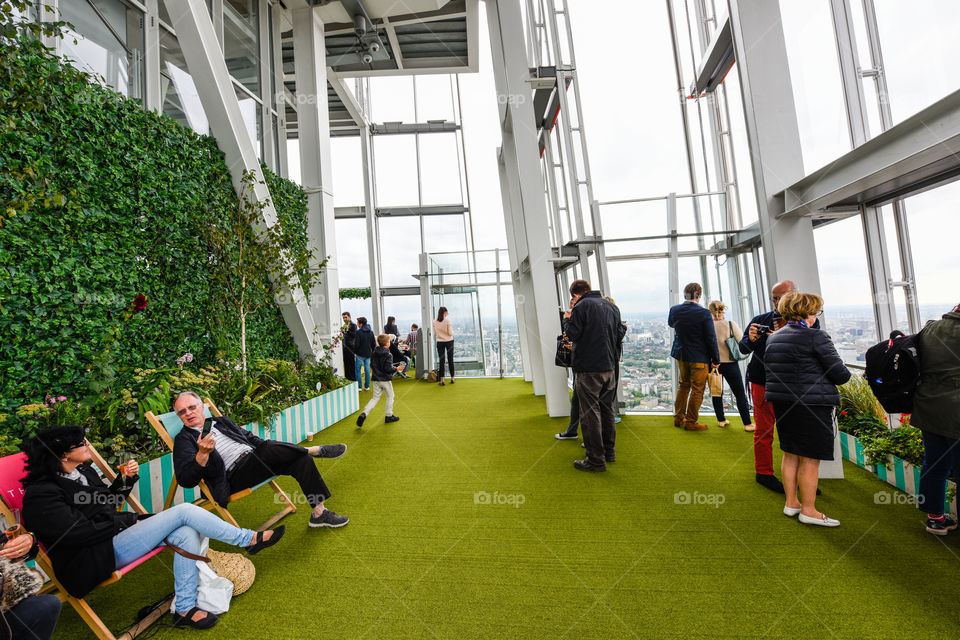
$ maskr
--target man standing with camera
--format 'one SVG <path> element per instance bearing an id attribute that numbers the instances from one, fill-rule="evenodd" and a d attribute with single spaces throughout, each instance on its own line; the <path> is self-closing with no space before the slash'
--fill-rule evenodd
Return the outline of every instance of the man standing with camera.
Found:
<path id="1" fill-rule="evenodd" d="M 754 408 L 754 446 L 756 481 L 763 486 L 778 493 L 784 493 L 783 483 L 774 476 L 772 448 L 774 435 L 775 419 L 773 405 L 765 399 L 766 372 L 764 362 L 764 356 L 768 336 L 786 325 L 777 308 L 781 298 L 788 293 L 797 291 L 796 284 L 788 279 L 774 285 L 771 292 L 772 311 L 758 315 L 751 320 L 748 331 L 744 335 L 739 344 L 741 352 L 754 354 L 747 366 L 747 382 Z M 819 329 L 819 320 L 812 328 Z"/>

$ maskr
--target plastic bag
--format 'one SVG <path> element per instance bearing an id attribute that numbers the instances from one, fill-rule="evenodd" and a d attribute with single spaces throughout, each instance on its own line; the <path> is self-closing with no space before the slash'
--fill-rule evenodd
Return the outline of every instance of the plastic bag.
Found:
<path id="1" fill-rule="evenodd" d="M 234 588 L 232 581 L 217 575 L 207 562 L 196 561 L 199 572 L 199 580 L 196 606 L 200 609 L 218 615 L 228 611 Z M 198 555 L 207 555 L 209 547 L 209 538 L 204 538 Z M 175 613 L 175 599 L 171 604 L 171 612 Z"/>

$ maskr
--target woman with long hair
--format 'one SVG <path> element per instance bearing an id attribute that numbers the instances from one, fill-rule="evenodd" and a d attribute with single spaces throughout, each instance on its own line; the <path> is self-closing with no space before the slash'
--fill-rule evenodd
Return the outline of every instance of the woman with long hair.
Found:
<path id="1" fill-rule="evenodd" d="M 718 371 L 729 386 L 735 398 L 738 411 L 742 420 L 745 431 L 752 432 L 756 429 L 752 423 L 749 403 L 747 399 L 739 364 L 732 356 L 739 355 L 739 346 L 736 354 L 731 354 L 726 341 L 731 337 L 735 338 L 738 343 L 744 334 L 735 321 L 725 319 L 726 305 L 720 301 L 711 301 L 708 306 L 713 318 L 720 360 Z M 722 394 L 716 395 L 711 394 L 714 410 L 720 427 L 728 426 L 730 422 L 725 419 Z"/>
<path id="2" fill-rule="evenodd" d="M 400 334 L 399 328 L 396 323 L 396 318 L 393 316 L 388 316 L 387 321 L 384 327 L 383 332 L 384 333 L 396 336 L 399 338 Z"/>
<path id="3" fill-rule="evenodd" d="M 438 379 L 440 387 L 445 384 L 444 380 L 445 374 L 444 361 L 445 353 L 449 364 L 450 382 L 454 385 L 454 362 L 453 358 L 454 342 L 454 338 L 452 330 L 452 325 L 446 306 L 441 306 L 438 310 L 437 318 L 432 322 L 433 331 L 436 338 L 437 349 L 439 356 Z"/>
<path id="4" fill-rule="evenodd" d="M 76 426 L 56 426 L 44 430 L 27 443 L 28 475 L 24 480 L 23 521 L 47 549 L 57 578 L 72 596 L 83 597 L 120 567 L 127 565 L 165 542 L 176 551 L 173 564 L 175 591 L 174 626 L 210 628 L 218 621 L 217 615 L 196 607 L 199 579 L 197 561 L 180 553 L 198 554 L 203 536 L 241 547 L 251 554 L 277 543 L 286 527 L 260 532 L 237 528 L 197 505 L 184 503 L 150 516 L 118 511 L 139 478 L 137 464 L 133 459 L 122 465 L 121 472 L 110 486 L 105 485 L 95 470 L 85 463 L 92 458 L 83 428 Z"/>

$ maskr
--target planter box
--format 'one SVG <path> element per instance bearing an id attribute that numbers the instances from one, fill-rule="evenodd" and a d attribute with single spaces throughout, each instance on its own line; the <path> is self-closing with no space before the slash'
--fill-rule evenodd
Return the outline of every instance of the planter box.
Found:
<path id="1" fill-rule="evenodd" d="M 340 421 L 359 410 L 359 391 L 356 381 L 286 409 L 275 416 L 272 428 L 258 423 L 246 424 L 245 428 L 260 437 L 292 443 L 300 443 L 322 430 Z M 140 478 L 132 493 L 150 513 L 162 510 L 166 495 L 174 476 L 171 452 L 140 466 Z M 199 488 L 187 489 L 178 487 L 174 503 L 192 502 L 202 497 Z"/>
<path id="2" fill-rule="evenodd" d="M 879 479 L 895 487 L 916 498 L 918 494 L 921 472 L 921 468 L 894 456 L 890 456 L 887 465 L 866 464 L 862 445 L 856 437 L 841 431 L 840 433 L 841 447 L 843 457 L 858 466 L 876 474 Z M 957 513 L 957 501 L 955 497 L 952 503 L 945 503 L 944 512 L 951 512 L 955 517 Z M 955 487 L 954 483 L 950 481 L 947 486 Z"/>

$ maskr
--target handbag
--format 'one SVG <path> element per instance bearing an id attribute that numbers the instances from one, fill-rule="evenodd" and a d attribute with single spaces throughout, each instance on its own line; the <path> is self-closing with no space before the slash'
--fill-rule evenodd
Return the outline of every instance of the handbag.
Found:
<path id="1" fill-rule="evenodd" d="M 555 358 L 555 365 L 561 367 L 572 367 L 572 343 L 566 340 L 562 334 L 557 337 L 557 346 Z"/>
<path id="2" fill-rule="evenodd" d="M 204 538 L 201 543 L 200 554 L 193 554 L 173 545 L 168 544 L 174 552 L 185 557 L 196 560 L 199 572 L 197 598 L 196 606 L 205 611 L 218 615 L 229 610 L 230 603 L 234 590 L 234 585 L 229 579 L 219 576 L 210 565 L 211 559 L 206 556 L 209 550 L 209 538 Z M 175 598 L 170 605 L 171 612 L 175 613 Z"/>
<path id="3" fill-rule="evenodd" d="M 721 374 L 715 368 L 708 373 L 707 378 L 711 397 L 722 397 L 722 389 L 723 379 Z"/>
<path id="4" fill-rule="evenodd" d="M 739 348 L 739 343 L 733 335 L 732 321 L 728 321 L 728 325 L 731 335 L 725 340 L 725 344 L 728 349 L 731 360 L 735 362 L 743 360 L 747 358 L 749 354 L 743 354 Z"/>

